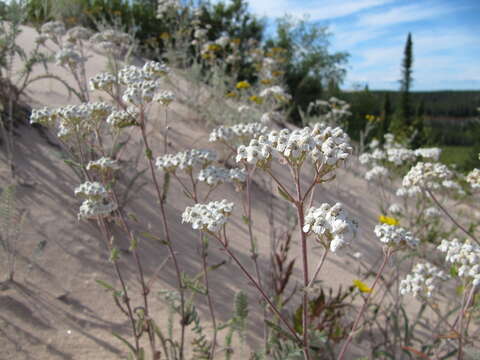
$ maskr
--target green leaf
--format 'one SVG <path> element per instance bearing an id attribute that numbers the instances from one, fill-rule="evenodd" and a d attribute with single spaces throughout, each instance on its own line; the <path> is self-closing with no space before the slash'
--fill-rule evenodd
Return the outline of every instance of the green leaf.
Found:
<path id="1" fill-rule="evenodd" d="M 107 290 L 114 292 L 117 292 L 117 290 L 110 284 L 102 280 L 96 279 L 97 284 L 98 284 L 103 287 Z"/>
<path id="2" fill-rule="evenodd" d="M 170 173 L 168 172 L 167 171 L 164 175 L 164 179 L 162 191 L 162 202 L 165 202 L 167 198 L 168 190 L 169 192 L 170 180 Z"/>
<path id="3" fill-rule="evenodd" d="M 114 262 L 118 260 L 120 252 L 118 248 L 114 247 L 113 247 L 110 254 L 109 260 L 110 262 Z"/>
<path id="4" fill-rule="evenodd" d="M 274 323 L 270 321 L 265 319 L 265 322 L 269 327 L 277 332 L 282 335 L 295 342 L 296 343 L 298 343 L 297 339 L 292 335 L 288 332 L 282 329 L 281 327 Z"/>
<path id="5" fill-rule="evenodd" d="M 247 225 L 251 222 L 250 221 L 248 217 L 244 215 L 242 217 L 243 222 Z"/>
<path id="6" fill-rule="evenodd" d="M 137 249 L 138 245 L 138 241 L 136 237 L 132 236 L 131 244 L 130 245 L 129 250 L 132 251 L 136 249 Z"/>
<path id="7" fill-rule="evenodd" d="M 127 346 L 128 346 L 130 350 L 131 350 L 133 354 L 136 354 L 136 351 L 133 345 L 120 335 L 118 333 L 114 332 L 112 332 L 112 335 L 118 339 L 122 342 Z"/>
<path id="8" fill-rule="evenodd" d="M 280 195 L 286 200 L 293 203 L 296 201 L 278 185 L 277 189 Z"/>
<path id="9" fill-rule="evenodd" d="M 153 158 L 152 151 L 151 149 L 147 148 L 145 151 L 145 152 L 147 159 L 151 160 Z"/>

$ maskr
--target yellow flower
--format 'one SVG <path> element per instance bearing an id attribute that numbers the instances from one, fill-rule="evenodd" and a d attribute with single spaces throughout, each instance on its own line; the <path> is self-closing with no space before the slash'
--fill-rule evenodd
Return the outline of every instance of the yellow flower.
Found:
<path id="1" fill-rule="evenodd" d="M 227 93 L 226 96 L 226 97 L 230 97 L 232 98 L 237 96 L 237 95 L 236 93 L 232 91 L 232 92 Z"/>
<path id="2" fill-rule="evenodd" d="M 209 44 L 208 47 L 208 51 L 212 51 L 213 52 L 218 51 L 222 49 L 220 45 L 216 44 Z"/>
<path id="3" fill-rule="evenodd" d="M 159 37 L 164 40 L 168 40 L 170 38 L 170 34 L 167 32 L 162 32 Z"/>
<path id="4" fill-rule="evenodd" d="M 372 289 L 366 285 L 366 284 L 359 280 L 354 280 L 353 283 L 356 288 L 358 288 L 359 291 L 363 293 L 368 293 L 372 292 Z"/>
<path id="5" fill-rule="evenodd" d="M 249 100 L 258 104 L 262 104 L 263 100 L 261 97 L 254 95 L 253 95 L 249 97 Z"/>
<path id="6" fill-rule="evenodd" d="M 395 226 L 399 225 L 399 221 L 397 219 L 390 217 L 382 215 L 379 216 L 379 221 L 384 224 L 389 224 L 387 225 Z"/>
<path id="7" fill-rule="evenodd" d="M 249 82 L 247 81 L 241 81 L 237 83 L 236 86 L 237 89 L 246 89 L 250 87 L 251 86 Z"/>
<path id="8" fill-rule="evenodd" d="M 260 82 L 264 85 L 269 85 L 273 82 L 269 79 L 262 79 Z"/>

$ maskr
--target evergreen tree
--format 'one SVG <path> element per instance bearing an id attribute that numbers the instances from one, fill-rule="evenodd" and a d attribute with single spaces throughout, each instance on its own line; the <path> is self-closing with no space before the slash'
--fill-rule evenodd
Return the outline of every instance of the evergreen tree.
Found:
<path id="1" fill-rule="evenodd" d="M 392 122 L 391 131 L 397 135 L 409 138 L 413 131 L 411 127 L 413 123 L 413 109 L 411 92 L 410 91 L 413 80 L 412 75 L 413 53 L 413 44 L 411 34 L 409 32 L 404 51 L 404 57 L 402 63 L 402 78 L 400 81 L 400 99 L 395 116 Z"/>

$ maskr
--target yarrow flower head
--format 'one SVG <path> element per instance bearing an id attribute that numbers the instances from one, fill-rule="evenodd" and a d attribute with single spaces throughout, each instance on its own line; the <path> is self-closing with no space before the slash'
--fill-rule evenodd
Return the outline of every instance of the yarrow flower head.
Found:
<path id="1" fill-rule="evenodd" d="M 389 174 L 389 173 L 388 169 L 382 166 L 374 166 L 374 167 L 365 173 L 365 179 L 369 181 L 380 181 L 386 178 L 388 178 Z"/>
<path id="2" fill-rule="evenodd" d="M 103 72 L 96 75 L 92 78 L 90 79 L 89 83 L 91 90 L 100 90 L 108 92 L 112 91 L 113 88 L 115 84 L 116 80 L 113 74 L 107 72 Z"/>
<path id="3" fill-rule="evenodd" d="M 216 160 L 217 156 L 216 152 L 209 150 L 202 150 L 192 149 L 187 151 L 174 154 L 168 154 L 158 157 L 156 161 L 156 165 L 158 169 L 168 172 L 174 172 L 178 168 L 185 171 L 190 172 L 195 168 L 204 168 L 211 164 L 212 162 Z"/>
<path id="4" fill-rule="evenodd" d="M 336 203 L 333 207 L 326 203 L 325 203 L 317 208 L 310 208 L 305 217 L 305 223 L 303 228 L 303 232 L 308 234 L 312 233 L 316 235 L 318 240 L 325 246 L 330 248 L 331 251 L 335 253 L 349 245 L 355 236 L 358 226 L 348 215 L 341 203 Z"/>
<path id="5" fill-rule="evenodd" d="M 402 183 L 403 187 L 408 188 L 415 186 L 419 186 L 423 189 L 433 190 L 441 188 L 444 181 L 452 178 L 453 174 L 446 165 L 438 163 L 430 163 L 418 162 L 415 166 L 411 168 L 409 172 L 404 176 Z"/>
<path id="6" fill-rule="evenodd" d="M 480 169 L 475 168 L 474 170 L 473 170 L 467 175 L 466 180 L 471 186 L 472 188 L 476 190 L 480 190 Z"/>
<path id="7" fill-rule="evenodd" d="M 245 170 L 236 168 L 232 169 L 227 169 L 222 167 L 214 166 L 209 166 L 199 171 L 198 180 L 206 183 L 211 186 L 216 186 L 222 183 L 229 182 L 236 182 L 241 183 L 245 182 L 246 178 L 246 174 Z"/>
<path id="8" fill-rule="evenodd" d="M 85 198 L 79 209 L 78 218 L 81 219 L 86 219 L 100 217 L 106 217 L 110 215 L 112 211 L 116 210 L 117 206 L 108 196 L 108 192 L 102 184 L 98 182 L 90 182 L 88 181 L 78 186 L 75 190 L 75 195 Z"/>
<path id="9" fill-rule="evenodd" d="M 384 224 L 380 224 L 375 227 L 374 231 L 379 240 L 387 246 L 391 248 L 398 248 L 406 246 L 413 248 L 419 244 L 419 240 L 413 236 L 410 232 L 405 229 L 401 227 L 392 225 Z"/>
<path id="10" fill-rule="evenodd" d="M 275 156 L 282 158 L 291 164 L 299 165 L 309 157 L 315 163 L 317 167 L 323 167 L 325 172 L 332 170 L 349 157 L 352 151 L 349 142 L 348 136 L 339 128 L 322 127 L 320 124 L 316 124 L 314 128 L 307 127 L 291 131 L 287 129 L 279 131 L 272 131 L 265 135 L 251 141 L 248 146 L 240 146 L 237 150 L 237 162 L 244 161 L 261 167 L 268 165 L 268 161 Z"/>
<path id="11" fill-rule="evenodd" d="M 215 129 L 210 133 L 209 140 L 211 142 L 221 142 L 230 144 L 235 143 L 240 143 L 244 144 L 249 142 L 251 139 L 255 139 L 264 134 L 268 133 L 268 128 L 262 124 L 258 122 L 253 122 L 249 123 L 242 123 L 234 125 L 229 127 L 221 126 Z"/>
<path id="12" fill-rule="evenodd" d="M 108 172 L 112 172 L 120 169 L 120 165 L 117 160 L 114 160 L 108 157 L 102 157 L 99 159 L 94 161 L 90 161 L 87 165 L 87 168 L 86 166 L 87 171 L 94 170 L 104 173 Z"/>
<path id="13" fill-rule="evenodd" d="M 400 282 L 400 293 L 403 295 L 411 294 L 416 297 L 424 296 L 431 297 L 440 282 L 448 279 L 448 276 L 439 268 L 429 263 L 417 263 L 410 274 L 408 274 L 405 279 Z"/>
<path id="14" fill-rule="evenodd" d="M 228 218 L 233 210 L 234 204 L 225 200 L 220 201 L 213 201 L 206 204 L 197 204 L 191 207 L 186 208 L 182 215 L 182 222 L 192 224 L 192 229 L 213 232 L 218 232 L 227 222 Z"/>
<path id="15" fill-rule="evenodd" d="M 452 241 L 442 240 L 441 244 L 437 247 L 439 251 L 446 253 L 445 261 L 451 263 L 457 267 L 458 276 L 468 281 L 471 281 L 473 286 L 478 286 L 480 283 L 480 246 L 474 244 L 467 240 L 462 243 L 457 240 L 459 239 L 453 239 Z"/>

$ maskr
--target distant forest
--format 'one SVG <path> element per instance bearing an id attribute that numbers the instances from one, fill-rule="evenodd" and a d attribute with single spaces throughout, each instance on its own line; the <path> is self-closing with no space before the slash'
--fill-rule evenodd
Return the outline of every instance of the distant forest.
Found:
<path id="1" fill-rule="evenodd" d="M 480 141 L 480 97 L 480 91 L 426 91 L 411 93 L 413 103 L 415 107 L 415 116 L 423 117 L 428 136 L 429 145 L 462 146 L 472 146 Z M 364 129 L 366 122 L 365 115 L 385 116 L 390 117 L 395 116 L 400 94 L 398 91 L 378 91 L 365 89 L 361 91 L 349 92 L 343 92 L 337 95 L 351 104 L 353 117 L 349 123 L 349 131 L 354 138 Z"/>

